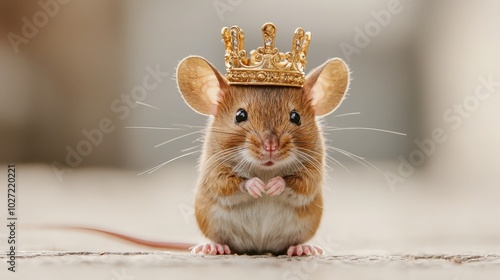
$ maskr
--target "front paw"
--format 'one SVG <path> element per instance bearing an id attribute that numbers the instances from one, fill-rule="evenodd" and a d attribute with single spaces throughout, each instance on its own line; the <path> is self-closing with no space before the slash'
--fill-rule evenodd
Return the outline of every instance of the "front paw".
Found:
<path id="1" fill-rule="evenodd" d="M 285 190 L 286 184 L 285 180 L 281 177 L 278 176 L 269 180 L 265 188 L 266 189 L 266 193 L 271 196 L 279 195 L 280 194 Z"/>
<path id="2" fill-rule="evenodd" d="M 256 177 L 249 179 L 244 182 L 244 187 L 247 192 L 253 197 L 256 198 L 261 197 L 263 192 L 265 192 L 265 186 L 264 182 L 260 179 Z"/>

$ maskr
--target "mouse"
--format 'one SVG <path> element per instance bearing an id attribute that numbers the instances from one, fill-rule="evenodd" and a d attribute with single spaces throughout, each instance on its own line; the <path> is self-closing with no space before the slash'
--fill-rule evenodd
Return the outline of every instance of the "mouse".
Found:
<path id="1" fill-rule="evenodd" d="M 322 185 L 324 176 L 325 146 L 320 117 L 330 114 L 340 105 L 348 87 L 349 71 L 344 61 L 338 58 L 330 59 L 307 75 L 303 87 L 246 85 L 230 85 L 226 78 L 211 64 L 202 57 L 190 56 L 180 62 L 177 72 L 177 79 L 180 91 L 187 104 L 195 111 L 209 117 L 200 164 L 200 174 L 195 193 L 195 214 L 198 225 L 202 232 L 213 243 L 194 246 L 193 252 L 223 254 L 234 253 L 257 254 L 270 253 L 274 255 L 286 254 L 290 255 L 315 254 L 323 253 L 320 247 L 303 244 L 313 237 L 320 223 L 323 208 Z"/>
<path id="2" fill-rule="evenodd" d="M 198 227 L 210 242 L 201 244 L 168 243 L 148 241 L 100 229 L 80 227 L 73 228 L 96 231 L 143 245 L 159 248 L 189 250 L 195 254 L 225 255 L 230 254 L 263 254 L 297 256 L 308 255 L 320 255 L 324 253 L 322 248 L 307 243 L 315 234 L 320 224 L 323 211 L 323 187 L 326 151 L 321 118 L 336 110 L 344 99 L 349 86 L 350 72 L 346 63 L 340 58 L 331 58 L 305 75 L 301 86 L 249 83 L 245 84 L 231 83 L 230 76 L 221 74 L 212 63 L 200 56 L 188 56 L 179 63 L 176 74 L 178 88 L 186 104 L 195 112 L 207 116 L 207 122 L 199 165 L 199 176 L 195 188 L 194 211 Z"/>

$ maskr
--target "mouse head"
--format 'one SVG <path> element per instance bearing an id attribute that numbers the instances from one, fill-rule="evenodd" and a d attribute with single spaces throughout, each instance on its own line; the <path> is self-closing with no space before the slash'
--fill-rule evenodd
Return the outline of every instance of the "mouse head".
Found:
<path id="1" fill-rule="evenodd" d="M 184 100 L 195 111 L 201 114 L 214 116 L 206 138 L 213 153 L 225 154 L 225 158 L 243 168 L 270 170 L 293 166 L 299 168 L 303 162 L 320 165 L 324 155 L 323 139 L 315 117 L 328 115 L 336 109 L 342 101 L 349 84 L 349 71 L 347 65 L 339 58 L 330 59 L 307 75 L 303 87 L 243 85 L 230 85 L 227 79 L 211 64 L 202 57 L 190 56 L 181 61 L 177 69 L 177 83 Z"/>

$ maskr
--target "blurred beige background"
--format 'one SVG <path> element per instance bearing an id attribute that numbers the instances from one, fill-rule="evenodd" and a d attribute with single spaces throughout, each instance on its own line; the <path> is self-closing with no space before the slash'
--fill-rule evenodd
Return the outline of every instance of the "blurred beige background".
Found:
<path id="1" fill-rule="evenodd" d="M 236 0 L 194 1 L 46 1 L 45 6 L 35 1 L 0 1 L 0 29 L 4 35 L 0 40 L 1 75 L 0 92 L 0 162 L 55 162 L 68 166 L 106 166 L 142 170 L 183 154 L 183 149 L 192 147 L 199 133 L 155 148 L 160 143 L 196 130 L 185 125 L 204 126 L 204 117 L 196 115 L 183 102 L 176 88 L 174 77 L 176 63 L 186 56 L 194 54 L 204 56 L 223 72 L 223 47 L 220 41 L 220 28 L 237 24 L 245 29 L 248 49 L 261 45 L 260 26 L 267 21 L 275 22 L 279 29 L 277 44 L 283 51 L 288 50 L 294 28 L 301 26 L 313 33 L 308 60 L 309 71 L 330 57 L 339 56 L 348 61 L 352 71 L 351 95 L 336 114 L 360 113 L 342 117 L 329 116 L 325 119 L 330 127 L 371 127 L 407 133 L 407 137 L 365 130 L 337 130 L 327 135 L 334 146 L 373 160 L 398 161 L 399 154 L 407 158 L 416 147 L 414 140 L 430 137 L 434 128 L 444 128 L 450 139 L 424 162 L 440 164 L 439 172 L 453 177 L 456 169 L 468 164 L 475 167 L 466 169 L 474 174 L 488 177 L 495 165 L 492 160 L 499 153 L 496 105 L 499 101 L 495 94 L 479 104 L 456 130 L 450 128 L 457 120 L 445 121 L 443 114 L 456 103 L 461 105 L 474 91 L 480 77 L 499 76 L 497 66 L 499 38 L 496 1 L 478 1 L 466 4 L 443 1 L 373 1 L 359 2 L 291 1 L 287 3 Z M 151 69 L 160 72 L 152 88 L 144 89 L 143 80 L 151 75 Z M 173 130 L 126 129 L 131 126 L 149 126 L 177 128 Z M 99 136 L 97 131 L 104 119 L 111 129 Z M 341 159 L 344 164 L 354 164 L 350 159 Z M 94 142 L 89 145 L 89 135 L 93 135 Z M 465 160 L 451 160 L 458 156 Z M 453 111 L 449 118 L 459 114 Z M 187 158 L 193 162 L 196 156 Z"/>
<path id="2" fill-rule="evenodd" d="M 330 57 L 340 57 L 349 62 L 353 77 L 348 98 L 336 112 L 324 119 L 328 126 L 353 129 L 329 131 L 329 144 L 365 158 L 375 167 L 331 151 L 330 155 L 341 162 L 349 171 L 334 162 L 326 184 L 325 218 L 315 241 L 338 253 L 393 252 L 498 252 L 500 241 L 500 176 L 500 65 L 500 1 L 411 1 L 407 0 L 343 1 L 286 1 L 213 0 L 193 1 L 74 0 L 18 1 L 1 0 L 0 6 L 0 164 L 16 163 L 19 167 L 21 185 L 19 213 L 26 223 L 72 223 L 100 226 L 158 239 L 196 242 L 202 240 L 192 217 L 192 189 L 195 179 L 197 133 L 205 118 L 194 113 L 183 102 L 174 81 L 175 66 L 187 55 L 202 55 L 223 72 L 223 47 L 220 36 L 220 28 L 236 24 L 245 30 L 247 50 L 262 45 L 260 26 L 269 20 L 278 26 L 277 47 L 288 52 L 294 30 L 299 26 L 312 33 L 307 69 L 311 70 Z M 87 234 L 53 232 L 39 233 L 25 232 L 23 250 L 120 250 L 137 248 Z M 159 164 L 188 153 L 193 154 L 172 162 L 150 175 L 135 176 Z M 406 133 L 406 136 L 358 128 L 376 128 Z M 171 130 L 133 129 L 138 126 L 175 128 Z M 436 279 L 453 279 L 461 274 L 452 273 Z M 187 136 L 155 148 L 158 144 L 187 134 Z M 153 84 L 145 87 L 145 78 Z"/>
<path id="3" fill-rule="evenodd" d="M 416 73 L 417 49 L 421 30 L 427 27 L 421 22 L 428 17 L 423 11 L 430 4 L 402 2 L 398 14 L 393 14 L 386 27 L 382 27 L 369 43 L 347 58 L 340 45 L 343 41 L 355 47 L 356 27 L 363 29 L 373 18 L 369 11 L 388 10 L 385 1 L 370 1 L 362 5 L 347 2 L 312 2 L 292 1 L 284 5 L 279 2 L 213 1 L 74 1 L 58 5 L 58 10 L 27 43 L 18 43 L 14 48 L 9 33 L 23 35 L 24 16 L 34 24 L 33 16 L 43 8 L 35 1 L 3 1 L 1 26 L 3 33 L 1 47 L 3 80 L 2 85 L 1 120 L 2 143 L 0 155 L 3 162 L 57 162 L 68 165 L 65 157 L 77 150 L 80 143 L 88 138 L 81 132 L 96 129 L 103 118 L 109 118 L 117 128 L 112 133 L 106 134 L 102 142 L 79 161 L 70 155 L 72 162 L 81 162 L 79 166 L 100 165 L 130 168 L 146 168 L 181 154 L 198 135 L 157 148 L 152 148 L 157 144 L 192 131 L 175 125 L 204 125 L 204 117 L 196 115 L 184 104 L 173 79 L 176 65 L 182 58 L 194 54 L 204 56 L 224 73 L 223 54 L 220 33 L 222 27 L 237 24 L 246 31 L 247 49 L 259 47 L 262 43 L 260 28 L 265 21 L 273 21 L 278 27 L 277 45 L 283 51 L 289 51 L 294 29 L 300 26 L 313 33 L 308 59 L 308 71 L 331 57 L 338 56 L 348 60 L 354 75 L 349 100 L 339 109 L 338 114 L 358 112 L 362 114 L 340 118 L 328 117 L 328 124 L 341 127 L 358 126 L 382 128 L 408 133 L 408 138 L 367 131 L 338 131 L 329 136 L 338 147 L 372 158 L 393 159 L 400 153 L 409 151 L 411 139 L 420 133 L 422 102 Z M 136 89 L 148 74 L 147 67 L 169 73 L 156 87 L 141 94 Z M 129 126 L 151 126 L 183 128 L 179 131 L 160 131 L 125 129 Z M 136 100 L 156 107 L 157 109 L 134 103 Z"/>

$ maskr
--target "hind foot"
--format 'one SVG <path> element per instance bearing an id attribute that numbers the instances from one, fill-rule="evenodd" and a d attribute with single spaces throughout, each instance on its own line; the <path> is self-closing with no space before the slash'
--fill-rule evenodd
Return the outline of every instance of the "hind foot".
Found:
<path id="1" fill-rule="evenodd" d="M 310 256 L 323 255 L 324 251 L 321 247 L 312 245 L 299 244 L 294 246 L 290 246 L 288 250 L 287 251 L 287 255 L 290 256 Z"/>
<path id="2" fill-rule="evenodd" d="M 226 254 L 227 255 L 232 253 L 227 245 L 223 245 L 216 243 L 213 242 L 211 243 L 200 244 L 195 246 L 191 249 L 191 253 L 194 254 L 216 255 L 222 255 Z"/>

